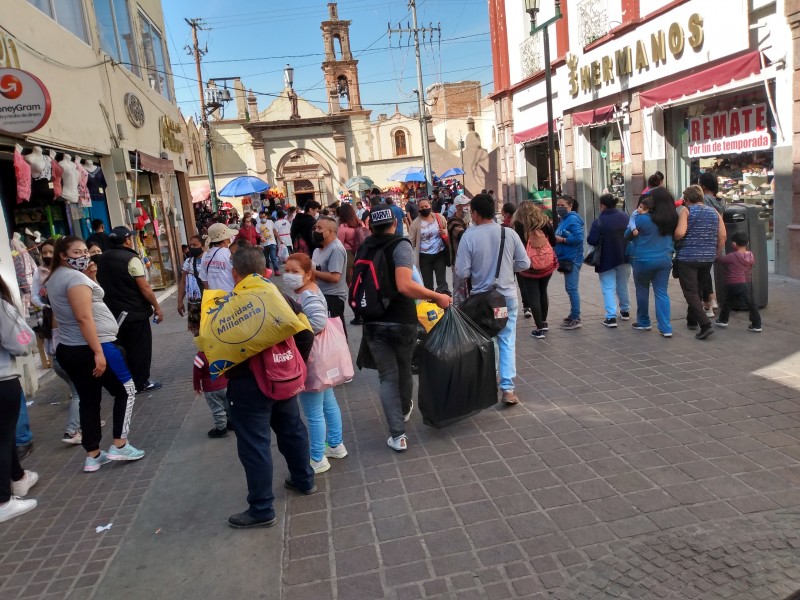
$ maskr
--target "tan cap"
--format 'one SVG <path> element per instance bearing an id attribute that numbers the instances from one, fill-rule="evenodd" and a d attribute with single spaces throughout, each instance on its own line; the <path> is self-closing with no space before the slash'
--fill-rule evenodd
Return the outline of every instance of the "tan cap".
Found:
<path id="1" fill-rule="evenodd" d="M 215 223 L 208 228 L 208 239 L 209 243 L 214 243 L 230 239 L 237 235 L 237 231 L 230 228 L 226 225 L 222 223 Z"/>

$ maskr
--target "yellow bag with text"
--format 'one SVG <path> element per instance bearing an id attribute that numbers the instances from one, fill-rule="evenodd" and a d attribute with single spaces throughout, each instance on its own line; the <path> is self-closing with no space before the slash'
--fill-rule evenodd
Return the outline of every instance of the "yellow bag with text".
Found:
<path id="1" fill-rule="evenodd" d="M 426 301 L 417 304 L 417 314 L 419 322 L 425 329 L 427 334 L 435 326 L 444 314 L 444 309 L 439 308 L 434 302 Z"/>
<path id="2" fill-rule="evenodd" d="M 231 294 L 220 290 L 205 290 L 202 299 L 199 336 L 195 338 L 196 344 L 205 354 L 208 359 L 212 380 L 232 367 L 306 329 L 310 329 L 307 320 L 296 314 L 276 286 L 261 276 L 251 274 L 238 283 Z"/>

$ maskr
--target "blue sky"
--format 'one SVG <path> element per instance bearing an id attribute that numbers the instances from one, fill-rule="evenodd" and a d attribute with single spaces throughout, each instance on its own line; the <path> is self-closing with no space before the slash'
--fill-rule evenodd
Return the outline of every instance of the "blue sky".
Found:
<path id="1" fill-rule="evenodd" d="M 203 65 L 203 78 L 240 76 L 245 86 L 263 94 L 277 94 L 283 89 L 283 69 L 287 62 L 295 68 L 294 87 L 303 97 L 322 106 L 326 97 L 321 67 L 323 49 L 320 23 L 327 18 L 327 2 L 323 0 L 299 0 L 288 2 L 241 0 L 163 0 L 169 50 L 175 82 L 177 100 L 185 116 L 199 113 L 195 63 L 183 48 L 191 42 L 190 29 L 183 18 L 204 18 L 211 30 L 200 32 L 200 45 L 209 47 Z M 408 36 L 386 35 L 387 22 L 406 24 L 410 19 L 406 0 L 339 0 L 339 19 L 352 21 L 350 30 L 351 48 L 358 61 L 362 104 L 373 111 L 373 118 L 384 112 L 393 114 L 395 101 L 400 103 L 400 110 L 407 114 L 417 109 L 412 89 L 417 88 L 413 46 L 408 46 Z M 419 26 L 440 22 L 441 40 L 425 44 L 422 53 L 424 86 L 440 81 L 479 80 L 484 84 L 483 93 L 491 92 L 492 73 L 487 2 L 483 0 L 418 0 Z M 272 99 L 266 95 L 259 95 L 259 109 L 265 108 Z"/>

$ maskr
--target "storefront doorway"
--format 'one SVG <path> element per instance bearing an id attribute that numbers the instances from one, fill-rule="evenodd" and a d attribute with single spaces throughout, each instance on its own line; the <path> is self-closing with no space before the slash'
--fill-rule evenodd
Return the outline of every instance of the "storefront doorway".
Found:
<path id="1" fill-rule="evenodd" d="M 753 89 L 726 96 L 708 98 L 698 102 L 666 111 L 665 116 L 671 150 L 667 157 L 668 181 L 675 181 L 674 193 L 679 194 L 688 186 L 697 183 L 701 173 L 710 173 L 715 176 L 719 187 L 719 197 L 724 199 L 727 205 L 755 206 L 759 208 L 759 218 L 764 222 L 767 238 L 767 251 L 770 270 L 774 270 L 775 250 L 774 227 L 774 148 L 777 135 L 777 129 L 763 85 Z M 758 122 L 764 126 L 759 133 Z"/>
<path id="2" fill-rule="evenodd" d="M 313 184 L 310 180 L 303 179 L 294 181 L 294 187 L 296 202 L 299 207 L 303 207 L 308 200 L 313 200 L 315 196 L 315 192 Z"/>
<path id="3" fill-rule="evenodd" d="M 527 199 L 532 200 L 541 199 L 546 207 L 550 209 L 550 183 L 548 153 L 548 145 L 546 139 L 525 146 L 525 157 L 527 165 L 526 175 L 527 179 Z M 555 164 L 559 165 L 561 160 L 559 148 L 556 140 L 555 151 Z M 561 184 L 559 179 L 560 171 L 556 168 L 556 189 L 560 190 Z"/>
<path id="4" fill-rule="evenodd" d="M 620 207 L 625 207 L 625 181 L 624 168 L 625 156 L 624 147 L 620 135 L 619 128 L 615 122 L 605 126 L 592 128 L 591 133 L 591 140 L 593 151 L 593 185 L 596 198 L 605 193 L 610 193 L 620 200 Z"/>

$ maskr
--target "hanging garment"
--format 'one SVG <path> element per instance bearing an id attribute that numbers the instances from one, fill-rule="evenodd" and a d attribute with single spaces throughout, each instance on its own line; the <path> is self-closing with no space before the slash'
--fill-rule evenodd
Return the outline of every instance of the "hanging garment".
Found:
<path id="1" fill-rule="evenodd" d="M 65 157 L 59 164 L 63 170 L 62 179 L 62 191 L 61 196 L 70 203 L 77 203 L 79 199 L 78 189 L 79 181 L 79 176 L 76 165 Z"/>
<path id="2" fill-rule="evenodd" d="M 102 168 L 95 166 L 94 170 L 88 170 L 88 180 L 87 185 L 91 199 L 94 200 L 105 200 L 105 189 L 107 185 L 102 169 Z"/>
<path id="3" fill-rule="evenodd" d="M 62 196 L 62 183 L 63 169 L 60 164 L 53 158 L 51 162 L 52 173 L 53 189 L 54 197 L 58 198 Z"/>
<path id="4" fill-rule="evenodd" d="M 44 163 L 44 167 L 40 178 L 49 181 L 52 179 L 52 165 L 53 161 L 50 156 L 44 155 L 43 157 Z"/>
<path id="5" fill-rule="evenodd" d="M 31 168 L 31 178 L 34 180 L 42 178 L 45 165 L 44 156 L 41 147 L 35 146 L 30 154 L 26 155 L 25 158 Z"/>
<path id="6" fill-rule="evenodd" d="M 78 196 L 80 205 L 84 207 L 92 207 L 91 199 L 87 185 L 88 179 L 88 172 L 79 161 L 80 159 L 76 158 L 74 163 L 78 173 Z"/>
<path id="7" fill-rule="evenodd" d="M 31 196 L 31 170 L 30 166 L 23 157 L 21 153 L 15 150 L 13 162 L 17 186 L 17 204 L 29 201 Z"/>

